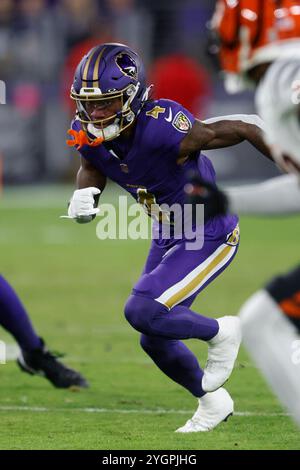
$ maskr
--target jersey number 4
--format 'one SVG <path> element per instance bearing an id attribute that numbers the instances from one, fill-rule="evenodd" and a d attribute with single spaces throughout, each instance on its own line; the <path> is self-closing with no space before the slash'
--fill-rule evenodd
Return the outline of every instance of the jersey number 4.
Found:
<path id="1" fill-rule="evenodd" d="M 146 213 L 155 220 L 162 223 L 170 224 L 170 214 L 168 211 L 162 210 L 157 202 L 154 194 L 149 192 L 144 188 L 138 188 L 137 191 L 137 202 L 142 205 Z"/>

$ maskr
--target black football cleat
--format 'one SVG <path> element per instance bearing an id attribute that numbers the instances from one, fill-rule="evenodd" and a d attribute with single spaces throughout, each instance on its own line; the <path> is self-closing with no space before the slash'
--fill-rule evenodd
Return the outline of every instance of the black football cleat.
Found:
<path id="1" fill-rule="evenodd" d="M 30 374 L 31 375 L 39 375 L 47 378 L 56 388 L 69 388 L 74 390 L 82 388 L 88 388 L 89 384 L 82 375 L 78 372 L 65 366 L 63 363 L 58 360 L 56 355 L 55 355 L 46 348 L 43 341 L 41 348 L 30 351 L 21 350 L 19 357 L 17 359 L 17 363 L 21 370 Z"/>

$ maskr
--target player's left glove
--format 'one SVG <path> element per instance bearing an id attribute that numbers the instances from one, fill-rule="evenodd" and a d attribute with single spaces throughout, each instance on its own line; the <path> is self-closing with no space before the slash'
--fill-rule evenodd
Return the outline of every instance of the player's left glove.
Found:
<path id="1" fill-rule="evenodd" d="M 195 208 L 197 204 L 204 204 L 204 216 L 206 221 L 212 217 L 218 215 L 225 215 L 228 211 L 228 200 L 225 194 L 221 191 L 214 185 L 204 180 L 200 177 L 198 173 L 194 173 L 190 175 L 187 183 L 184 188 L 186 196 L 186 204 L 192 204 Z"/>

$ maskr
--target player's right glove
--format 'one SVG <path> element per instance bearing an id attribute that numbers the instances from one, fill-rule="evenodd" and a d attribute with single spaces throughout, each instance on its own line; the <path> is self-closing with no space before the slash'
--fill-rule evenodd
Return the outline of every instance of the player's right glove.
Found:
<path id="1" fill-rule="evenodd" d="M 204 217 L 206 221 L 212 217 L 218 215 L 225 215 L 228 211 L 228 200 L 225 194 L 221 191 L 214 185 L 204 180 L 200 177 L 198 173 L 194 173 L 189 176 L 188 181 L 184 188 L 186 196 L 186 203 L 191 204 L 195 207 L 198 204 L 204 204 Z"/>
<path id="2" fill-rule="evenodd" d="M 68 218 L 71 218 L 75 220 L 79 223 L 87 223 L 94 219 L 99 210 L 96 206 L 97 206 L 101 190 L 95 187 L 89 187 L 83 189 L 75 190 L 71 199 L 69 203 L 68 210 Z"/>

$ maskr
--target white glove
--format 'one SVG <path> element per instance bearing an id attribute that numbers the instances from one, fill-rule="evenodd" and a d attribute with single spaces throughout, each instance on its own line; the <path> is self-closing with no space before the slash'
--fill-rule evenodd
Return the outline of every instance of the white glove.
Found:
<path id="1" fill-rule="evenodd" d="M 80 223 L 85 223 L 90 222 L 99 211 L 99 208 L 94 208 L 95 201 L 94 197 L 102 192 L 98 188 L 94 187 L 90 187 L 82 189 L 75 190 L 69 204 L 68 211 L 68 218 L 74 219 Z"/>

